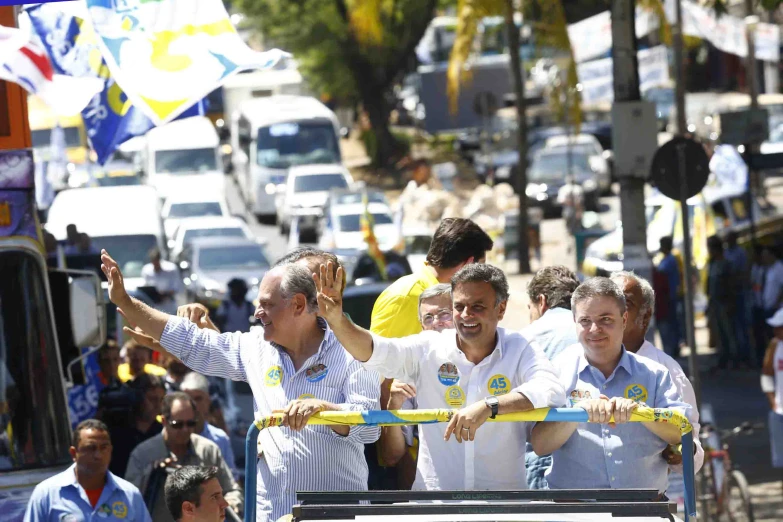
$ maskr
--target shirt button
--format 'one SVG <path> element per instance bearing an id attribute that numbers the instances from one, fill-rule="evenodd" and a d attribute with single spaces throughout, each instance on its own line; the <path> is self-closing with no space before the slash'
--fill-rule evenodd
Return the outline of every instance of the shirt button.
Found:
<path id="1" fill-rule="evenodd" d="M 607 454 L 608 457 L 611 457 L 612 455 L 611 451 L 610 453 L 609 451 Z"/>
<path id="2" fill-rule="evenodd" d="M 603 385 L 602 389 L 604 389 L 604 391 L 607 387 L 607 385 Z"/>
<path id="3" fill-rule="evenodd" d="M 611 477 L 611 481 L 615 481 L 617 479 L 615 477 Z"/>

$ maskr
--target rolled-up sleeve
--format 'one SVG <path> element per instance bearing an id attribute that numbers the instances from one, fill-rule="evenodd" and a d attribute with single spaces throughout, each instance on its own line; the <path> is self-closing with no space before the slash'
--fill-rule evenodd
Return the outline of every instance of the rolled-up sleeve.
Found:
<path id="1" fill-rule="evenodd" d="M 543 351 L 539 349 L 535 343 L 531 343 L 524 347 L 525 352 L 520 362 L 518 370 L 521 384 L 512 390 L 521 394 L 528 398 L 535 408 L 554 407 L 561 407 L 565 405 L 565 391 L 560 381 L 558 372 L 546 356 Z"/>
<path id="2" fill-rule="evenodd" d="M 349 368 L 349 376 L 345 381 L 343 392 L 345 399 L 344 403 L 336 405 L 341 411 L 363 411 L 379 409 L 380 387 L 380 378 L 377 372 L 364 368 L 358 361 L 354 361 Z M 351 426 L 348 436 L 344 437 L 331 430 L 331 434 L 349 441 L 364 444 L 370 444 L 378 440 L 380 433 L 380 427 L 376 426 L 359 425 Z"/>
<path id="3" fill-rule="evenodd" d="M 393 378 L 409 383 L 417 381 L 419 373 L 419 365 L 422 358 L 429 347 L 430 343 L 438 338 L 438 333 L 429 331 L 403 338 L 386 338 L 372 333 L 373 343 L 373 352 L 369 360 L 363 363 L 364 368 L 377 372 L 385 378 Z"/>
<path id="4" fill-rule="evenodd" d="M 160 343 L 167 351 L 181 360 L 187 366 L 200 374 L 226 378 L 237 381 L 247 381 L 247 376 L 244 364 L 241 357 L 241 349 L 242 343 L 253 344 L 257 334 L 249 333 L 225 333 L 221 334 L 209 329 L 201 329 L 194 323 L 184 318 L 176 317 L 171 317 L 168 321 L 161 336 Z"/>

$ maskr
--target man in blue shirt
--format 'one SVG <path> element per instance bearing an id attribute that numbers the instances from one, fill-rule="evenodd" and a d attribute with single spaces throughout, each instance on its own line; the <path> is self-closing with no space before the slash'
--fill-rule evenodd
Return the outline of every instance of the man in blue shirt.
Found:
<path id="1" fill-rule="evenodd" d="M 578 343 L 573 315 L 571 308 L 571 297 L 573 292 L 580 284 L 576 275 L 563 265 L 543 268 L 537 272 L 527 286 L 527 292 L 530 300 L 529 307 L 531 324 L 519 332 L 529 340 L 537 344 L 551 361 L 560 353 L 570 346 Z M 528 441 L 525 458 L 527 474 L 527 484 L 530 489 L 547 489 L 545 473 L 551 465 L 551 455 L 538 457 Z"/>
<path id="2" fill-rule="evenodd" d="M 152 522 L 138 488 L 108 471 L 112 448 L 107 426 L 100 421 L 89 419 L 82 422 L 75 428 L 70 452 L 75 464 L 63 472 L 48 479 L 36 486 L 26 510 L 24 522 L 87 522 L 92 520 L 134 522 Z"/>
<path id="3" fill-rule="evenodd" d="M 553 360 L 571 406 L 584 408 L 588 413 L 589 423 L 547 422 L 535 424 L 531 434 L 531 443 L 538 456 L 552 453 L 553 465 L 546 478 L 551 489 L 618 488 L 654 488 L 662 493 L 666 490 L 668 465 L 660 456 L 668 444 L 678 444 L 681 438 L 678 425 L 660 422 L 627 423 L 633 411 L 641 404 L 656 408 L 676 408 L 683 414 L 690 408 L 682 399 L 666 368 L 659 364 L 626 351 L 622 344 L 627 315 L 624 293 L 608 278 L 596 277 L 580 285 L 572 294 L 572 305 L 580 344 L 568 348 Z M 608 423 L 614 415 L 614 423 Z"/>
<path id="4" fill-rule="evenodd" d="M 660 251 L 663 256 L 656 269 L 664 275 L 668 285 L 666 295 L 668 295 L 668 302 L 665 307 L 667 313 L 665 317 L 655 316 L 665 353 L 675 359 L 679 357 L 680 343 L 680 302 L 679 295 L 681 275 L 678 261 L 672 253 L 673 241 L 671 235 L 660 238 Z"/>

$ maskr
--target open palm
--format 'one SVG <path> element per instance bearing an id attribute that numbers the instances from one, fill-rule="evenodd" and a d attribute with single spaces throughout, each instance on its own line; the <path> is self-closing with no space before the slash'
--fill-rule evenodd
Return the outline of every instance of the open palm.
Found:
<path id="1" fill-rule="evenodd" d="M 341 295 L 343 276 L 343 271 L 342 267 L 338 267 L 335 274 L 333 263 L 329 262 L 325 265 L 321 263 L 319 273 L 313 274 L 317 291 L 317 297 L 320 315 L 329 322 L 338 321 L 342 316 L 342 293 Z"/>
<path id="2" fill-rule="evenodd" d="M 111 302 L 118 306 L 122 306 L 129 296 L 124 286 L 124 280 L 118 264 L 109 254 L 106 250 L 101 250 L 101 268 L 106 277 L 108 282 L 109 298 Z"/>

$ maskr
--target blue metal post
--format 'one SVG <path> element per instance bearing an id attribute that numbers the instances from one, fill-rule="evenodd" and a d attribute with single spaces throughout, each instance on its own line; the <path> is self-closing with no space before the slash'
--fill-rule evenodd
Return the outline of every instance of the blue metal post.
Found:
<path id="1" fill-rule="evenodd" d="M 244 522 L 256 522 L 256 517 L 257 474 L 257 441 L 260 431 L 254 422 L 249 428 L 246 438 L 245 447 L 245 501 Z"/>
<path id="2" fill-rule="evenodd" d="M 693 445 L 693 431 L 682 435 L 683 474 L 685 495 L 685 522 L 688 522 L 689 517 L 696 517 L 696 506 L 695 485 L 694 470 L 695 472 Z"/>

